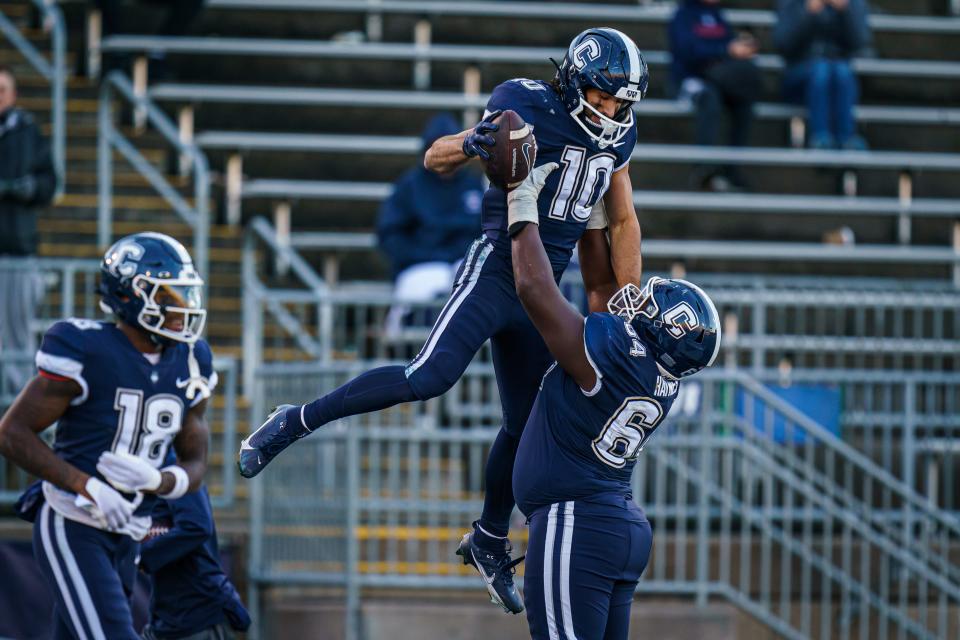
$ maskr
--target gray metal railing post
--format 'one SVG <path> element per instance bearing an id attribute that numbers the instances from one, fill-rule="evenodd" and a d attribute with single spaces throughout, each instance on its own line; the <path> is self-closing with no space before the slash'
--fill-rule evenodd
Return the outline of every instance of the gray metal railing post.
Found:
<path id="1" fill-rule="evenodd" d="M 198 270 L 204 279 L 206 293 L 209 289 L 212 274 L 209 271 L 210 220 L 209 207 L 209 170 L 206 156 L 198 152 L 192 159 L 191 166 L 195 174 L 194 183 L 194 190 L 195 198 L 194 207 L 197 215 L 196 224 L 194 228 L 194 259 Z"/>
<path id="2" fill-rule="evenodd" d="M 253 622 L 248 632 L 248 640 L 259 640 L 266 636 L 262 617 L 260 598 L 260 583 L 263 578 L 263 536 L 264 504 L 263 487 L 264 477 L 260 476 L 249 481 L 250 502 L 249 513 L 249 529 L 248 590 L 247 606 Z M 256 378 L 257 371 L 253 371 L 255 388 L 246 390 L 252 399 L 249 412 L 251 422 L 264 414 L 262 410 L 264 389 L 262 380 Z"/>
<path id="3" fill-rule="evenodd" d="M 753 304 L 753 316 L 752 320 L 754 324 L 752 333 L 754 337 L 754 346 L 752 350 L 751 363 L 753 370 L 758 373 L 765 367 L 764 357 L 765 351 L 761 345 L 762 339 L 766 332 L 766 304 L 758 298 Z"/>
<path id="4" fill-rule="evenodd" d="M 711 443 L 712 425 L 711 418 L 713 414 L 714 390 L 715 382 L 709 381 L 702 385 L 700 428 L 701 434 L 699 453 L 698 513 L 697 554 L 697 587 L 696 604 L 701 607 L 706 606 L 709 594 L 709 546 L 710 542 L 709 515 L 710 499 L 707 487 L 711 481 L 712 468 Z"/>
<path id="5" fill-rule="evenodd" d="M 237 390 L 238 382 L 237 361 L 232 358 L 218 358 L 215 365 L 224 375 L 224 399 L 223 420 L 224 430 L 222 435 L 223 441 L 223 493 L 220 500 L 215 502 L 215 506 L 222 507 L 232 506 L 235 494 L 236 476 L 236 468 L 232 461 L 238 443 L 236 435 L 237 419 Z"/>
<path id="6" fill-rule="evenodd" d="M 44 21 L 50 25 L 52 42 L 53 74 L 51 79 L 52 109 L 52 154 L 57 177 L 57 197 L 65 191 L 66 175 L 65 157 L 66 137 L 66 70 L 65 55 L 67 34 L 62 12 L 56 3 L 46 3 L 41 0 L 33 1 L 44 12 Z"/>
<path id="7" fill-rule="evenodd" d="M 112 93 L 108 81 L 101 84 L 98 108 L 98 150 L 97 154 L 98 180 L 98 248 L 104 251 L 109 247 L 112 236 L 112 178 L 113 166 L 111 138 L 113 126 L 112 121 Z"/>
<path id="8" fill-rule="evenodd" d="M 76 269 L 73 263 L 64 267 L 62 287 L 61 312 L 61 316 L 64 318 L 70 317 L 74 315 L 75 296 L 75 277 Z"/>
<path id="9" fill-rule="evenodd" d="M 243 299 L 242 304 L 243 328 L 242 346 L 243 358 L 243 393 L 249 397 L 254 390 L 254 374 L 263 361 L 262 350 L 262 332 L 263 328 L 262 317 L 262 303 L 260 296 L 259 286 L 256 280 L 256 270 L 255 263 L 256 255 L 253 232 L 247 232 L 244 242 L 242 265 Z"/>
<path id="10" fill-rule="evenodd" d="M 915 489 L 916 436 L 915 432 L 917 424 L 916 417 L 916 380 L 911 378 L 906 380 L 904 386 L 904 407 L 902 479 L 905 485 L 911 489 Z M 913 517 L 910 502 L 905 502 L 903 506 L 903 516 L 904 540 L 912 539 Z"/>
<path id="11" fill-rule="evenodd" d="M 346 437 L 348 466 L 347 467 L 346 526 L 346 615 L 345 634 L 346 640 L 360 640 L 360 600 L 359 567 L 359 543 L 357 538 L 358 532 L 360 488 L 359 474 L 360 462 L 358 436 L 359 430 L 348 426 Z"/>

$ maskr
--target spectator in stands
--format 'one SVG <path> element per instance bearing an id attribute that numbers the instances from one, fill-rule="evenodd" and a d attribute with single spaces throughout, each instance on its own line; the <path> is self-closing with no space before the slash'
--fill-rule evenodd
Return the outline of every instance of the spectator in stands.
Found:
<path id="1" fill-rule="evenodd" d="M 693 103 L 696 113 L 695 142 L 699 145 L 716 145 L 723 109 L 730 115 L 729 145 L 744 146 L 748 143 L 754 104 L 762 88 L 761 76 L 753 60 L 758 50 L 757 40 L 748 32 L 735 33 L 721 13 L 719 0 L 685 0 L 678 8 L 669 25 L 669 37 L 672 56 L 671 81 L 678 98 Z M 744 182 L 734 166 L 719 168 L 700 167 L 694 172 L 694 181 L 698 187 L 721 191 L 744 187 Z"/>
<path id="2" fill-rule="evenodd" d="M 390 261 L 395 284 L 395 297 L 401 305 L 392 309 L 387 320 L 387 331 L 396 333 L 409 309 L 404 304 L 426 302 L 448 294 L 459 263 L 468 246 L 480 234 L 479 217 L 484 187 L 480 176 L 466 168 L 445 177 L 429 171 L 420 162 L 403 174 L 396 183 L 393 192 L 382 204 L 377 225 L 379 245 Z M 438 138 L 460 132 L 461 128 L 451 114 L 441 113 L 431 119 L 422 135 L 422 149 L 424 153 Z"/>
<path id="3" fill-rule="evenodd" d="M 31 114 L 17 107 L 16 79 L 11 68 L 0 65 L 0 260 L 7 258 L 0 265 L 0 351 L 29 353 L 35 350 L 30 324 L 39 300 L 42 286 L 35 269 L 26 265 L 26 260 L 36 253 L 37 243 L 36 219 L 37 209 L 48 204 L 54 195 L 57 181 L 48 144 Z M 34 372 L 28 357 L 24 367 L 7 363 L 0 378 L 7 388 L 0 390 L 16 394 Z"/>
<path id="4" fill-rule="evenodd" d="M 202 10 L 205 0 L 140 0 L 150 4 L 166 7 L 167 12 L 157 33 L 163 36 L 178 36 L 186 34 L 190 26 Z M 104 37 L 122 32 L 126 26 L 121 24 L 124 0 L 93 0 L 95 6 L 100 10 L 102 18 L 102 33 Z M 156 78 L 166 74 L 165 52 L 155 51 L 149 54 L 151 75 Z M 104 62 L 104 71 L 124 67 L 125 56 L 110 55 Z"/>
<path id="5" fill-rule="evenodd" d="M 809 128 L 808 145 L 815 149 L 834 149 L 862 150 L 867 148 L 866 142 L 856 131 L 853 111 L 858 99 L 858 84 L 850 63 L 852 57 L 870 43 L 867 0 L 778 0 L 778 19 L 774 34 L 775 45 L 786 61 L 783 89 L 786 100 L 807 106 Z"/>

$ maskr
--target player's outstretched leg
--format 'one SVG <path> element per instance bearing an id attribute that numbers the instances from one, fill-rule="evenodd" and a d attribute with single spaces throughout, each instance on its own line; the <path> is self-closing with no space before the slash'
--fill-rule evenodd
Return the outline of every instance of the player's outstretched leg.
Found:
<path id="1" fill-rule="evenodd" d="M 407 380 L 403 365 L 376 368 L 364 373 L 319 399 L 302 406 L 285 404 L 275 408 L 260 427 L 242 441 L 237 463 L 242 476 L 252 478 L 262 471 L 270 461 L 290 445 L 327 423 L 347 416 L 379 410 L 404 402 L 420 399 Z"/>
<path id="2" fill-rule="evenodd" d="M 459 272 L 451 295 L 441 312 L 426 342 L 417 357 L 406 367 L 400 365 L 380 367 L 364 373 L 324 396 L 301 407 L 289 405 L 271 414 L 260 428 L 243 442 L 238 462 L 242 476 L 250 478 L 259 473 L 271 460 L 292 443 L 328 423 L 347 416 L 377 411 L 402 403 L 429 399 L 445 393 L 460 377 L 479 348 L 502 325 L 505 289 L 501 280 L 496 277 L 482 278 L 486 262 L 492 251 L 490 240 L 482 239 L 475 242 Z"/>
<path id="3" fill-rule="evenodd" d="M 502 549 L 498 552 L 489 550 L 477 544 L 477 537 L 485 535 L 479 529 L 478 522 L 473 522 L 473 531 L 464 535 L 458 548 L 456 554 L 462 557 L 464 565 L 473 565 L 483 578 L 492 602 L 501 606 L 506 612 L 517 614 L 524 610 L 523 602 L 513 580 L 516 565 L 523 561 L 524 555 L 511 561 L 509 541 L 502 539 Z"/>

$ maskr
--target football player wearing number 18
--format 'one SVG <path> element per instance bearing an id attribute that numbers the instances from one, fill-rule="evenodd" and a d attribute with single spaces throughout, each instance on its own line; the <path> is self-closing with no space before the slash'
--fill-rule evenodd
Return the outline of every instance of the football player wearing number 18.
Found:
<path id="1" fill-rule="evenodd" d="M 487 158 L 497 124 L 492 121 L 499 111 L 513 109 L 535 133 L 538 162 L 558 162 L 564 167 L 549 177 L 536 205 L 554 279 L 559 280 L 579 242 L 580 267 L 592 308 L 600 309 L 618 288 L 641 278 L 640 235 L 628 167 L 637 136 L 632 106 L 646 94 L 649 72 L 636 44 L 619 30 L 598 27 L 580 33 L 572 41 L 553 81 L 512 79 L 496 87 L 487 104 L 485 117 L 476 127 L 436 140 L 424 156 L 425 167 L 443 175 L 454 171 L 475 157 Z M 484 194 L 481 220 L 483 233 L 468 250 L 450 296 L 419 355 L 407 366 L 382 367 L 368 372 L 303 407 L 284 405 L 242 444 L 238 462 L 243 476 L 254 477 L 286 446 L 332 420 L 416 400 L 426 400 L 446 392 L 458 380 L 479 348 L 490 338 L 504 421 L 489 455 L 485 474 L 486 492 L 482 515 L 457 552 L 481 573 L 492 600 L 515 614 L 524 608 L 512 578 L 513 567 L 506 539 L 514 503 L 511 482 L 516 449 L 543 374 L 553 359 L 516 297 L 507 229 L 507 193 L 493 184 Z"/>
<path id="2" fill-rule="evenodd" d="M 206 317 L 200 298 L 203 283 L 183 245 L 163 234 L 141 233 L 121 239 L 108 250 L 101 264 L 101 306 L 115 315 L 116 323 L 74 318 L 56 323 L 46 332 L 35 360 L 40 373 L 27 384 L 0 422 L 0 453 L 31 474 L 43 479 L 42 491 L 28 492 L 21 501 L 21 516 L 34 521 L 34 554 L 55 598 L 54 639 L 132 640 L 139 637 L 134 629 L 129 603 L 136 571 L 135 558 L 139 543 L 151 525 L 150 513 L 158 496 L 173 500 L 200 486 L 206 467 L 207 427 L 204 417 L 206 402 L 217 382 L 209 347 L 200 337 Z M 50 449 L 36 434 L 57 422 L 54 448 Z M 162 465 L 171 443 L 177 454 L 178 464 Z"/>
<path id="3" fill-rule="evenodd" d="M 643 290 L 629 283 L 609 300 L 609 313 L 591 313 L 586 319 L 565 301 L 555 283 L 538 225 L 536 198 L 546 176 L 558 165 L 551 163 L 536 167 L 525 182 L 508 196 L 513 266 L 518 297 L 556 361 L 544 377 L 519 445 L 513 476 L 514 496 L 530 527 L 523 592 L 532 639 L 626 640 L 633 593 L 650 555 L 652 530 L 642 510 L 632 501 L 630 482 L 635 460 L 676 399 L 680 379 L 711 365 L 721 345 L 718 312 L 705 292 L 687 281 L 650 278 Z"/>

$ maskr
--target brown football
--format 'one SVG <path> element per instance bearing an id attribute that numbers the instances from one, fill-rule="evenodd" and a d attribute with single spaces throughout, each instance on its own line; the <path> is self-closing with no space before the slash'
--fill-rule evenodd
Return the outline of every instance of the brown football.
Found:
<path id="1" fill-rule="evenodd" d="M 535 162 L 537 149 L 532 127 L 527 125 L 515 111 L 506 110 L 493 121 L 501 126 L 498 131 L 491 133 L 497 143 L 489 148 L 490 158 L 485 163 L 485 172 L 492 183 L 508 192 L 518 186 L 528 175 Z"/>

